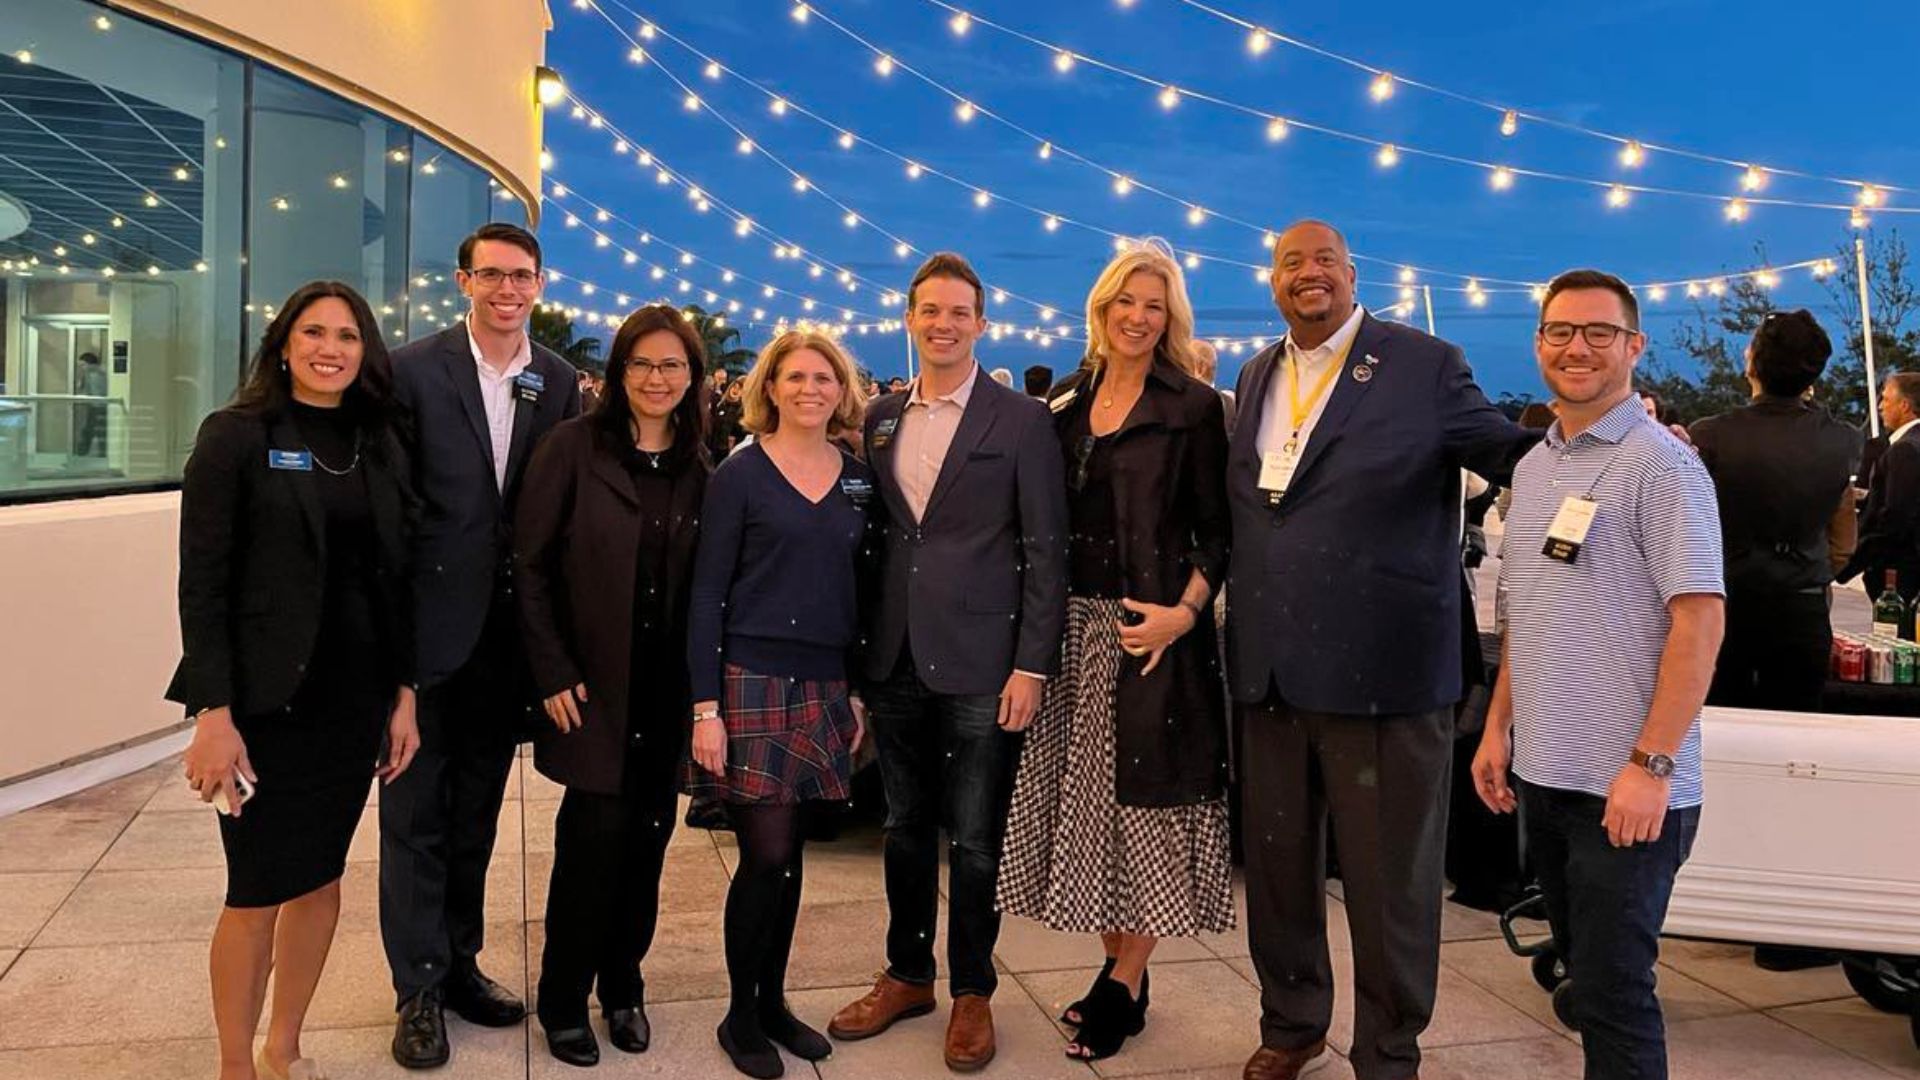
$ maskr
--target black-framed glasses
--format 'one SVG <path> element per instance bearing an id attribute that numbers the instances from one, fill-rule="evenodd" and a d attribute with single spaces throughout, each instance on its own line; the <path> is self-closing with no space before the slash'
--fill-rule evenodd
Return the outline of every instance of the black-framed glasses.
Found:
<path id="1" fill-rule="evenodd" d="M 1588 346 L 1598 350 L 1608 348 L 1623 335 L 1636 335 L 1639 331 L 1607 322 L 1595 322 L 1579 324 L 1561 321 L 1541 323 L 1537 330 L 1543 342 L 1553 346 L 1565 346 L 1572 342 L 1576 334 L 1580 335 Z"/>
<path id="2" fill-rule="evenodd" d="M 642 382 L 650 375 L 657 373 L 671 382 L 686 377 L 691 367 L 685 360 L 672 359 L 656 362 L 643 359 L 633 359 L 628 362 L 625 371 L 625 377 L 631 381 Z"/>
<path id="3" fill-rule="evenodd" d="M 1074 447 L 1074 468 L 1069 477 L 1069 486 L 1075 493 L 1083 491 L 1089 479 L 1089 467 L 1090 459 L 1097 443 L 1096 437 L 1089 434 L 1080 438 Z"/>
<path id="4" fill-rule="evenodd" d="M 480 284 L 489 288 L 496 288 L 504 281 L 510 280 L 517 286 L 523 288 L 532 288 L 539 280 L 539 274 L 535 271 L 523 269 L 507 271 L 492 267 L 483 267 L 467 271 L 470 277 Z"/>

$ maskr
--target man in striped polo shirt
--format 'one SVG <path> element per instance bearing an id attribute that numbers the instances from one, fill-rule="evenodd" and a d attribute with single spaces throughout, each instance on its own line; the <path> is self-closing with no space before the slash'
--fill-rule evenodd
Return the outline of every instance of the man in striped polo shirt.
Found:
<path id="1" fill-rule="evenodd" d="M 1521 808 L 1529 862 L 1544 891 L 1555 942 L 1567 962 L 1589 1080 L 1667 1077 L 1663 1018 L 1654 992 L 1658 939 L 1676 873 L 1689 854 L 1703 802 L 1699 717 L 1724 629 L 1722 559 L 1715 489 L 1694 451 L 1649 417 L 1632 391 L 1632 371 L 1645 346 L 1635 297 L 1623 281 L 1596 270 L 1560 274 L 1548 287 L 1535 340 L 1536 361 L 1559 406 L 1558 420 L 1516 469 L 1502 553 L 1501 582 L 1508 595 L 1504 658 L 1473 770 L 1477 793 L 1495 813 Z"/>

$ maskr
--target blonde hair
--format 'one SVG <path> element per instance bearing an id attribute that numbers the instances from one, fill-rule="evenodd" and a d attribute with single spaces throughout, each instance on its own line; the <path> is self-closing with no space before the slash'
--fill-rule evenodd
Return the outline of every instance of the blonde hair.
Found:
<path id="1" fill-rule="evenodd" d="M 828 422 L 827 435 L 833 437 L 861 426 L 865 408 L 864 395 L 856 391 L 856 367 L 851 357 L 835 339 L 816 330 L 791 329 L 778 334 L 760 352 L 752 368 L 743 380 L 741 426 L 756 435 L 767 435 L 778 429 L 779 415 L 771 400 L 770 386 L 777 378 L 781 362 L 797 350 L 810 349 L 826 358 L 842 388 L 841 399 Z"/>
<path id="2" fill-rule="evenodd" d="M 1089 292 L 1086 307 L 1089 350 L 1086 365 L 1097 370 L 1103 362 L 1108 345 L 1104 325 L 1106 311 L 1122 292 L 1129 277 L 1136 272 L 1150 273 L 1161 278 L 1166 285 L 1168 318 L 1164 333 L 1155 348 L 1156 356 L 1164 356 L 1183 372 L 1192 374 L 1195 365 L 1192 353 L 1194 317 L 1181 268 L 1166 243 L 1155 237 L 1132 244 L 1113 258 L 1102 271 Z"/>

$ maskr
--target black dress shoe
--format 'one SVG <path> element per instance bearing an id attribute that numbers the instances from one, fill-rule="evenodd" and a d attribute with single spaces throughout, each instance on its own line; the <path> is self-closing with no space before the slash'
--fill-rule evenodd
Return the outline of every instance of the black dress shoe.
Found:
<path id="1" fill-rule="evenodd" d="M 451 973 L 443 985 L 446 1006 L 462 1018 L 476 1025 L 493 1028 L 512 1026 L 526 1017 L 525 1005 L 504 988 L 474 968 Z"/>
<path id="2" fill-rule="evenodd" d="M 757 1028 L 757 1024 L 749 1023 L 741 1026 L 749 1030 L 734 1031 L 734 1018 L 730 1015 L 720 1022 L 717 1031 L 718 1041 L 737 1071 L 756 1080 L 776 1080 L 784 1075 L 784 1064 L 778 1051 Z"/>
<path id="3" fill-rule="evenodd" d="M 447 1064 L 450 1054 L 440 989 L 434 988 L 419 993 L 403 1004 L 400 1010 L 391 1047 L 392 1056 L 398 1065 L 408 1069 L 428 1069 Z"/>
<path id="4" fill-rule="evenodd" d="M 597 1065 L 600 1057 L 598 1044 L 590 1026 L 552 1030 L 546 1030 L 545 1034 L 550 1054 L 561 1062 L 578 1067 L 589 1067 Z"/>
<path id="5" fill-rule="evenodd" d="M 610 1040 L 618 1049 L 628 1053 L 645 1053 L 650 1046 L 650 1024 L 643 1007 L 614 1009 L 606 1014 Z"/>
<path id="6" fill-rule="evenodd" d="M 760 1016 L 761 1029 L 769 1040 L 805 1061 L 814 1062 L 825 1060 L 832 1055 L 832 1045 L 826 1037 L 799 1020 L 782 1003 L 779 1007 L 763 1011 Z"/>

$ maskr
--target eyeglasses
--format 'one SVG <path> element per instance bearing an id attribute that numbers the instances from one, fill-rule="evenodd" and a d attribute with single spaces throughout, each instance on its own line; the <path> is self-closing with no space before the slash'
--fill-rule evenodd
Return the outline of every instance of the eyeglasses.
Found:
<path id="1" fill-rule="evenodd" d="M 633 359 L 628 362 L 625 372 L 626 379 L 637 382 L 644 382 L 648 376 L 657 373 L 670 382 L 678 380 L 686 376 L 689 370 L 689 364 L 684 360 L 673 359 L 656 362 L 643 359 Z"/>
<path id="2" fill-rule="evenodd" d="M 1097 441 L 1093 435 L 1082 436 L 1075 446 L 1074 453 L 1075 467 L 1069 478 L 1069 488 L 1076 493 L 1083 491 L 1089 479 L 1089 462 Z"/>
<path id="3" fill-rule="evenodd" d="M 466 271 L 473 280 L 488 288 L 496 288 L 505 280 L 510 280 L 517 286 L 523 288 L 532 288 L 539 280 L 539 275 L 536 271 L 522 269 L 509 272 L 492 267 L 483 267 Z"/>
<path id="4" fill-rule="evenodd" d="M 1559 321 L 1542 323 L 1538 328 L 1539 335 L 1545 343 L 1556 347 L 1571 344 L 1577 332 L 1589 347 L 1596 349 L 1607 349 L 1622 335 L 1637 335 L 1639 331 L 1609 323 L 1601 322 L 1579 324 Z"/>

